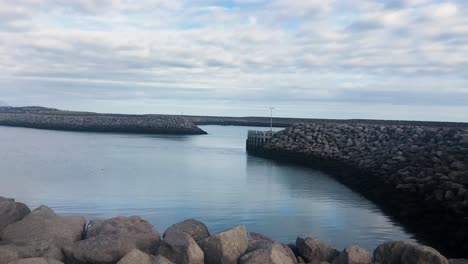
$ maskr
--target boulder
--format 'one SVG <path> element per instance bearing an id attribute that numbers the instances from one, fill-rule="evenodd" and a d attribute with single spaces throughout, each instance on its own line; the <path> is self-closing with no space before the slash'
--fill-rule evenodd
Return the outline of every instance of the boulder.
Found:
<path id="1" fill-rule="evenodd" d="M 159 255 L 154 258 L 153 264 L 174 264 L 174 263 L 170 261 L 166 258 L 160 255 Z"/>
<path id="2" fill-rule="evenodd" d="M 279 246 L 280 247 L 284 254 L 288 255 L 293 263 L 297 261 L 295 255 L 293 251 L 289 246 L 276 242 L 270 238 L 261 234 L 260 234 L 253 232 L 249 232 L 248 235 L 248 247 L 246 252 L 248 253 L 259 249 L 268 249 L 274 244 Z"/>
<path id="3" fill-rule="evenodd" d="M 205 259 L 206 264 L 231 264 L 237 263 L 240 257 L 246 252 L 248 245 L 248 239 L 245 227 L 243 226 L 239 226 L 229 229 L 199 241 L 199 244 L 202 249 L 204 253 Z"/>
<path id="4" fill-rule="evenodd" d="M 195 241 L 189 234 L 182 232 L 175 230 L 177 229 L 172 229 L 167 231 L 158 251 L 159 255 L 166 257 L 169 260 L 175 263 L 186 264 L 204 264 L 204 253 Z"/>
<path id="5" fill-rule="evenodd" d="M 276 243 L 269 244 L 269 246 L 255 250 L 246 254 L 242 256 L 239 262 L 241 264 L 258 264 L 262 263 L 279 264 L 291 264 L 295 263 L 287 253 L 285 253 L 284 248 L 280 244 Z"/>
<path id="6" fill-rule="evenodd" d="M 64 249 L 66 260 L 73 263 L 114 263 L 118 261 L 128 253 L 134 249 L 138 249 L 146 253 L 151 254 L 156 252 L 161 241 L 159 233 L 150 223 L 136 216 L 130 217 L 116 217 L 100 222 L 92 227 L 92 229 L 85 235 L 86 239 L 77 242 L 72 246 Z"/>
<path id="7" fill-rule="evenodd" d="M 70 244 L 81 239 L 82 237 L 85 225 L 85 218 L 76 216 L 63 217 L 56 215 L 53 210 L 45 206 L 41 206 L 34 210 L 20 221 L 8 225 L 3 231 L 2 240 L 10 242 L 23 242 L 28 243 L 40 241 L 45 241 L 59 245 L 65 245 Z"/>
<path id="8" fill-rule="evenodd" d="M 332 262 L 332 264 L 371 264 L 372 262 L 372 258 L 371 254 L 367 251 L 366 250 L 354 245 L 351 245 L 344 249 Z"/>
<path id="9" fill-rule="evenodd" d="M 445 264 L 449 263 L 447 259 L 443 256 L 436 250 L 430 247 L 421 245 L 413 242 L 398 241 L 388 242 L 381 245 L 375 249 L 374 254 L 374 264 L 411 264 L 418 263 Z"/>
<path id="10" fill-rule="evenodd" d="M 193 219 L 188 219 L 181 222 L 175 224 L 171 226 L 164 232 L 163 237 L 165 237 L 168 232 L 172 230 L 176 230 L 182 232 L 183 232 L 189 235 L 196 241 L 198 241 L 206 238 L 210 236 L 208 229 L 205 224 L 197 220 Z"/>
<path id="11" fill-rule="evenodd" d="M 0 245 L 0 264 L 6 264 L 13 261 L 26 258 L 36 258 L 38 257 L 51 258 L 62 261 L 64 257 L 60 248 L 53 243 L 50 243 L 46 241 L 37 241 L 39 242 L 23 243 L 14 243 L 4 244 Z"/>
<path id="12" fill-rule="evenodd" d="M 17 202 L 13 199 L 8 199 L 0 196 L 0 239 L 3 230 L 10 224 L 18 221 L 22 219 L 31 212 L 28 206 L 22 203 Z"/>
<path id="13" fill-rule="evenodd" d="M 468 264 L 468 259 L 449 259 L 449 264 Z"/>
<path id="14" fill-rule="evenodd" d="M 58 261 L 54 259 L 46 258 L 26 258 L 28 259 L 23 259 L 19 260 L 9 263 L 10 264 L 63 264 L 63 262 Z"/>
<path id="15" fill-rule="evenodd" d="M 154 258 L 153 260 L 154 257 L 147 254 L 137 249 L 134 249 L 131 251 L 122 258 L 117 264 L 153 264 Z"/>
<path id="16" fill-rule="evenodd" d="M 310 237 L 304 239 L 300 238 L 297 238 L 296 243 L 300 256 L 304 258 L 304 260 L 309 262 L 316 261 L 326 261 L 331 262 L 335 257 L 339 255 L 338 251 L 327 244 L 317 239 Z"/>

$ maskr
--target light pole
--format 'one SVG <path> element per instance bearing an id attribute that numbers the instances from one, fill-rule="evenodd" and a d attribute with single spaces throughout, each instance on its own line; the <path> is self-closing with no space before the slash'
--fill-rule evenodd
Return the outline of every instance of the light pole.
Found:
<path id="1" fill-rule="evenodd" d="M 273 114 L 273 110 L 276 108 L 272 107 L 269 107 L 270 111 L 270 131 L 272 134 L 272 128 L 273 120 L 272 118 Z"/>

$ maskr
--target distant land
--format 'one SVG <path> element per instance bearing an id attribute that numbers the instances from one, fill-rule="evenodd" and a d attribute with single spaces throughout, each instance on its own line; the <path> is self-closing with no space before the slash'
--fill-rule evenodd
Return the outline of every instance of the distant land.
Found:
<path id="1" fill-rule="evenodd" d="M 12 107 L 6 106 L 0 106 L 0 113 L 23 113 L 49 115 L 64 116 L 96 116 L 119 117 L 124 117 L 128 118 L 135 117 L 157 117 L 168 116 L 184 118 L 196 125 L 218 125 L 249 126 L 270 127 L 270 117 L 257 117 L 253 116 L 241 117 L 217 116 L 178 115 L 147 114 L 143 115 L 127 114 L 98 113 L 83 111 L 73 111 L 37 106 Z M 287 127 L 297 123 L 332 123 L 355 124 L 393 125 L 412 125 L 421 126 L 444 127 L 457 127 L 468 128 L 468 122 L 454 122 L 432 121 L 381 120 L 373 119 L 328 119 L 306 118 L 273 117 L 273 127 Z"/>

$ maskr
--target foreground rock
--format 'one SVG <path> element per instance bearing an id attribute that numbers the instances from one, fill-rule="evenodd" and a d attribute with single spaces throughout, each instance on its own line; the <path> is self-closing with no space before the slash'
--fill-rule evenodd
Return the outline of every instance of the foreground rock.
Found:
<path id="1" fill-rule="evenodd" d="M 260 263 L 283 264 L 291 264 L 295 263 L 280 244 L 276 243 L 272 243 L 266 246 L 250 252 L 241 257 L 239 263 L 244 264 L 256 264 Z"/>
<path id="2" fill-rule="evenodd" d="M 353 245 L 349 246 L 342 251 L 339 255 L 339 256 L 334 259 L 333 258 L 332 264 L 371 264 L 372 262 L 372 258 L 371 254 L 367 251 L 357 246 Z"/>
<path id="3" fill-rule="evenodd" d="M 116 217 L 100 222 L 87 232 L 86 239 L 77 242 L 72 246 L 64 249 L 67 262 L 78 263 L 115 263 L 134 249 L 138 249 L 149 254 L 154 254 L 159 247 L 161 239 L 158 231 L 148 222 L 136 216 L 131 217 Z"/>
<path id="4" fill-rule="evenodd" d="M 164 232 L 163 237 L 165 237 L 167 233 L 173 230 L 177 230 L 178 231 L 183 232 L 189 235 L 196 241 L 198 241 L 206 238 L 210 236 L 208 229 L 205 224 L 197 220 L 193 219 L 188 219 L 181 222 L 175 224 L 171 226 Z"/>
<path id="5" fill-rule="evenodd" d="M 39 257 L 50 258 L 62 261 L 64 257 L 60 248 L 53 243 L 49 243 L 48 241 L 40 241 L 38 242 L 22 243 L 18 243 L 0 242 L 0 264 L 6 264 L 16 260 L 27 258 L 34 258 Z"/>
<path id="6" fill-rule="evenodd" d="M 204 253 L 192 237 L 186 233 L 178 231 L 173 229 L 165 233 L 165 236 L 158 251 L 160 255 L 165 257 L 169 260 L 175 263 L 182 264 L 204 264 Z"/>
<path id="7" fill-rule="evenodd" d="M 205 263 L 210 264 L 231 264 L 238 263 L 239 258 L 246 252 L 248 245 L 248 240 L 246 230 L 244 226 L 238 226 L 233 228 L 226 230 L 215 235 L 209 237 L 203 240 L 199 241 L 200 246 L 204 253 L 205 259 Z"/>
<path id="8" fill-rule="evenodd" d="M 133 250 L 123 257 L 117 264 L 173 264 L 173 263 L 162 256 L 158 256 L 156 257 L 152 255 L 147 254 L 137 249 L 133 249 Z"/>
<path id="9" fill-rule="evenodd" d="M 68 245 L 81 239 L 82 237 L 85 225 L 85 221 L 84 217 L 71 216 L 67 217 L 58 216 L 51 209 L 46 206 L 40 206 L 21 220 L 7 226 L 3 231 L 2 240 L 9 242 L 21 242 L 28 243 L 41 241 L 45 241 L 59 245 Z"/>
<path id="10" fill-rule="evenodd" d="M 17 202 L 13 199 L 8 199 L 0 196 L 0 240 L 3 229 L 10 224 L 18 221 L 22 219 L 31 212 L 28 206 L 22 203 Z"/>
<path id="11" fill-rule="evenodd" d="M 447 259 L 443 256 L 436 250 L 430 247 L 425 246 L 417 244 L 418 243 L 399 241 L 385 243 L 376 248 L 374 252 L 374 258 L 375 264 L 412 264 L 416 263 L 447 264 L 449 263 Z"/>
<path id="12" fill-rule="evenodd" d="M 304 239 L 300 238 L 297 238 L 296 243 L 297 248 L 300 255 L 304 260 L 309 262 L 316 261 L 325 261 L 330 262 L 339 255 L 338 251 L 327 244 L 317 239 L 310 237 Z"/>
<path id="13" fill-rule="evenodd" d="M 291 248 L 283 244 L 277 242 L 266 236 L 253 232 L 249 232 L 248 235 L 248 245 L 247 252 L 251 252 L 260 249 L 265 249 L 271 251 L 274 245 L 274 251 L 281 250 L 282 254 L 288 256 L 293 263 L 297 262 L 296 261 L 296 257 L 294 253 L 291 249 Z"/>
<path id="14" fill-rule="evenodd" d="M 26 258 L 28 259 L 23 259 L 12 262 L 9 264 L 63 264 L 63 262 L 58 261 L 54 259 L 44 258 Z"/>

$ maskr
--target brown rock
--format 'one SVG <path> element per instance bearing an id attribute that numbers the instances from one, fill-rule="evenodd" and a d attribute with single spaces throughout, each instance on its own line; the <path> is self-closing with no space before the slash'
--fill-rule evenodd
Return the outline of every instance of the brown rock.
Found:
<path id="1" fill-rule="evenodd" d="M 134 249 L 131 251 L 122 258 L 117 264 L 153 264 L 154 258 L 153 260 L 153 256 L 151 256 L 137 249 Z"/>
<path id="2" fill-rule="evenodd" d="M 23 259 L 19 260 L 9 263 L 10 264 L 63 264 L 63 262 L 58 261 L 54 259 L 44 258 L 26 258 L 28 259 Z"/>
<path id="3" fill-rule="evenodd" d="M 277 243 L 272 243 L 268 247 L 255 250 L 242 256 L 239 262 L 241 264 L 259 264 L 263 263 L 278 264 L 291 264 L 296 263 L 291 260 L 290 256 L 286 254 L 283 247 Z"/>
<path id="4" fill-rule="evenodd" d="M 188 219 L 181 222 L 175 224 L 171 226 L 164 232 L 163 237 L 165 237 L 168 231 L 175 230 L 182 232 L 183 232 L 189 235 L 196 241 L 198 241 L 206 238 L 210 236 L 208 229 L 205 224 L 197 220 L 193 219 Z"/>
<path id="5" fill-rule="evenodd" d="M 316 261 L 326 261 L 330 262 L 334 258 L 339 255 L 338 251 L 327 244 L 317 239 L 310 237 L 304 239 L 300 238 L 297 238 L 296 243 L 300 256 L 304 258 L 304 260 L 309 262 Z"/>
<path id="6" fill-rule="evenodd" d="M 200 241 L 199 242 L 200 246 L 204 252 L 206 264 L 232 264 L 237 263 L 240 257 L 246 252 L 248 244 L 248 240 L 246 230 L 244 226 L 237 226 L 214 235 Z"/>
<path id="7" fill-rule="evenodd" d="M 4 229 L 2 239 L 9 242 L 23 242 L 27 243 L 41 241 L 45 241 L 59 245 L 70 244 L 81 239 L 82 237 L 85 224 L 85 218 L 73 216 L 67 217 L 62 217 L 55 214 L 51 209 L 46 206 L 40 206 L 21 220 L 9 225 Z"/>
<path id="8" fill-rule="evenodd" d="M 31 212 L 28 206 L 22 203 L 17 202 L 13 199 L 8 199 L 0 196 L 0 237 L 1 239 L 1 234 L 4 229 L 10 224 L 18 221 L 22 219 Z"/>
<path id="9" fill-rule="evenodd" d="M 397 241 L 384 243 L 375 249 L 374 254 L 374 264 L 413 264 L 418 263 L 445 264 L 449 263 L 447 259 L 443 256 L 436 250 L 430 247 L 424 246 L 413 242 Z"/>
<path id="10" fill-rule="evenodd" d="M 165 257 L 169 260 L 175 263 L 186 264 L 204 264 L 204 253 L 195 241 L 189 234 L 182 232 L 175 230 L 177 229 L 172 229 L 167 231 L 165 236 L 158 251 L 160 255 Z"/>
<path id="11" fill-rule="evenodd" d="M 86 239 L 79 241 L 72 246 L 64 249 L 66 259 L 74 263 L 115 263 L 128 253 L 134 249 L 138 249 L 146 253 L 151 254 L 155 253 L 160 243 L 160 236 L 158 231 L 148 222 L 137 216 L 131 217 L 117 217 L 106 220 L 93 227 L 92 232 L 87 232 Z"/>
<path id="12" fill-rule="evenodd" d="M 372 262 L 372 258 L 371 254 L 367 251 L 357 246 L 353 245 L 352 245 L 346 248 L 341 252 L 339 256 L 332 261 L 332 264 L 371 264 Z"/>

